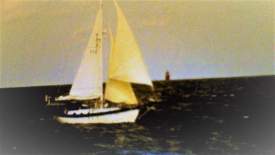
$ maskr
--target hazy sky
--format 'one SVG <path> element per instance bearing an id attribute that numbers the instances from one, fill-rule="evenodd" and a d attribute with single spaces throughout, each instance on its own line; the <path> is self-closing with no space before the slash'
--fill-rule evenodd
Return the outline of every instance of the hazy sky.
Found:
<path id="1" fill-rule="evenodd" d="M 165 70 L 170 70 L 172 78 L 182 79 L 212 77 L 220 77 L 275 74 L 274 56 L 275 48 L 274 30 L 275 26 L 274 3 L 270 1 L 228 1 L 215 0 L 210 1 L 184 0 L 136 1 L 131 0 L 117 1 L 124 12 L 139 44 L 152 79 L 163 79 Z M 82 0 L 53 1 L 31 0 L 2 0 L 0 5 L 1 10 L 0 79 L 0 87 L 12 87 L 37 85 L 68 84 L 72 82 L 93 26 L 94 19 L 98 6 L 98 1 Z M 115 30 L 116 19 L 113 1 L 103 0 L 104 8 L 104 18 L 105 26 L 109 25 Z M 106 54 L 109 48 L 106 44 L 105 48 Z M 104 43 L 109 44 L 107 36 Z"/>

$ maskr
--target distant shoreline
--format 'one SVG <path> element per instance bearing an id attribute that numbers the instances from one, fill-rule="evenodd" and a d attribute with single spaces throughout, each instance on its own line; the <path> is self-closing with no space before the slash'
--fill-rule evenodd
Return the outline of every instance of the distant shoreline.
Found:
<path id="1" fill-rule="evenodd" d="M 223 79 L 236 79 L 251 78 L 261 78 L 270 77 L 274 77 L 275 79 L 275 75 L 257 75 L 253 76 L 240 76 L 224 77 L 209 77 L 203 78 L 205 77 L 198 78 L 182 79 L 172 79 L 168 81 L 189 81 L 204 80 L 213 80 L 218 79 L 216 80 Z M 153 82 L 161 82 L 166 80 L 153 80 Z"/>
<path id="2" fill-rule="evenodd" d="M 153 83 L 166 82 L 172 82 L 189 81 L 198 81 L 211 80 L 234 79 L 241 79 L 250 78 L 248 79 L 255 78 L 275 78 L 275 75 L 258 75 L 256 76 L 241 76 L 225 77 L 217 77 L 201 78 L 184 79 L 172 79 L 168 81 L 164 80 L 153 80 Z M 24 88 L 28 88 L 45 87 L 50 87 L 67 86 L 71 86 L 71 84 L 51 84 L 49 85 L 42 85 L 26 86 L 10 87 L 4 87 L 0 88 L 0 90 L 11 89 Z"/>

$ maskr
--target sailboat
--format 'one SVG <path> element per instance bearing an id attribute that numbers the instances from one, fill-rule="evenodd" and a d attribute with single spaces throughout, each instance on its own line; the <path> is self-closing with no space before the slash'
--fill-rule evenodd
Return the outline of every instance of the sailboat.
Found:
<path id="1" fill-rule="evenodd" d="M 110 30 L 109 31 L 111 49 L 109 57 L 108 74 L 107 81 L 105 81 L 105 88 L 103 85 L 103 49 L 103 14 L 102 1 L 97 13 L 93 30 L 89 40 L 71 88 L 68 95 L 55 98 L 55 102 L 68 102 L 68 104 L 73 104 L 76 102 L 80 102 L 83 106 L 79 107 L 79 109 L 71 110 L 65 110 L 63 114 L 55 118 L 61 123 L 74 124 L 89 124 L 93 123 L 98 124 L 127 123 L 131 123 L 135 122 L 139 114 L 139 101 L 131 84 L 141 84 L 153 88 L 153 85 L 148 73 L 146 66 L 143 60 L 141 52 L 130 27 L 123 12 L 116 1 L 114 0 L 117 16 L 117 26 L 115 38 L 112 34 Z"/>

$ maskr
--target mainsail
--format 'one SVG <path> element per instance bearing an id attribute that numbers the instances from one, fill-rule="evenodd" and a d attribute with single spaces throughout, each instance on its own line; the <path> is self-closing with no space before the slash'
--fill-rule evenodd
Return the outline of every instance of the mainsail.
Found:
<path id="1" fill-rule="evenodd" d="M 72 87 L 68 96 L 62 96 L 57 99 L 61 100 L 84 100 L 98 98 L 102 96 L 103 90 L 103 75 L 102 52 L 102 36 L 103 16 L 102 9 L 101 6 L 97 14 L 93 31 L 81 61 L 81 63 L 73 83 Z"/>
<path id="2" fill-rule="evenodd" d="M 115 0 L 114 0 L 117 11 L 117 29 L 115 41 L 110 32 L 111 44 L 112 42 L 109 62 L 108 81 L 106 82 L 105 99 L 116 103 L 133 104 L 137 104 L 138 102 L 135 94 L 131 85 L 131 83 L 143 84 L 147 85 L 152 86 L 152 83 L 149 76 L 145 65 L 143 61 L 141 53 L 130 28 L 122 11 L 119 7 Z"/>

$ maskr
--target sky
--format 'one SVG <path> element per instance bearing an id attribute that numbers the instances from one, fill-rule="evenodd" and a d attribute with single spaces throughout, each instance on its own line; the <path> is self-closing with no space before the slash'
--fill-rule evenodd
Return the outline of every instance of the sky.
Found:
<path id="1" fill-rule="evenodd" d="M 159 80 L 164 78 L 164 72 L 169 69 L 172 79 L 184 79 L 241 76 L 275 75 L 275 41 L 274 37 L 275 31 L 275 2 L 265 0 L 257 1 L 243 0 L 186 0 L 156 0 L 152 1 L 146 0 L 117 0 L 125 15 L 139 45 L 150 75 L 153 80 Z M 68 0 L 64 1 L 30 0 L 2 0 L 0 7 L 1 18 L 0 31 L 1 35 L 0 50 L 0 87 L 15 87 L 45 85 L 68 84 L 72 83 L 91 32 L 98 7 L 98 1 L 88 0 Z M 104 22 L 106 29 L 109 25 L 115 32 L 116 18 L 114 4 L 109 0 L 103 0 Z M 105 59 L 107 59 L 109 44 L 107 36 L 104 40 Z"/>

